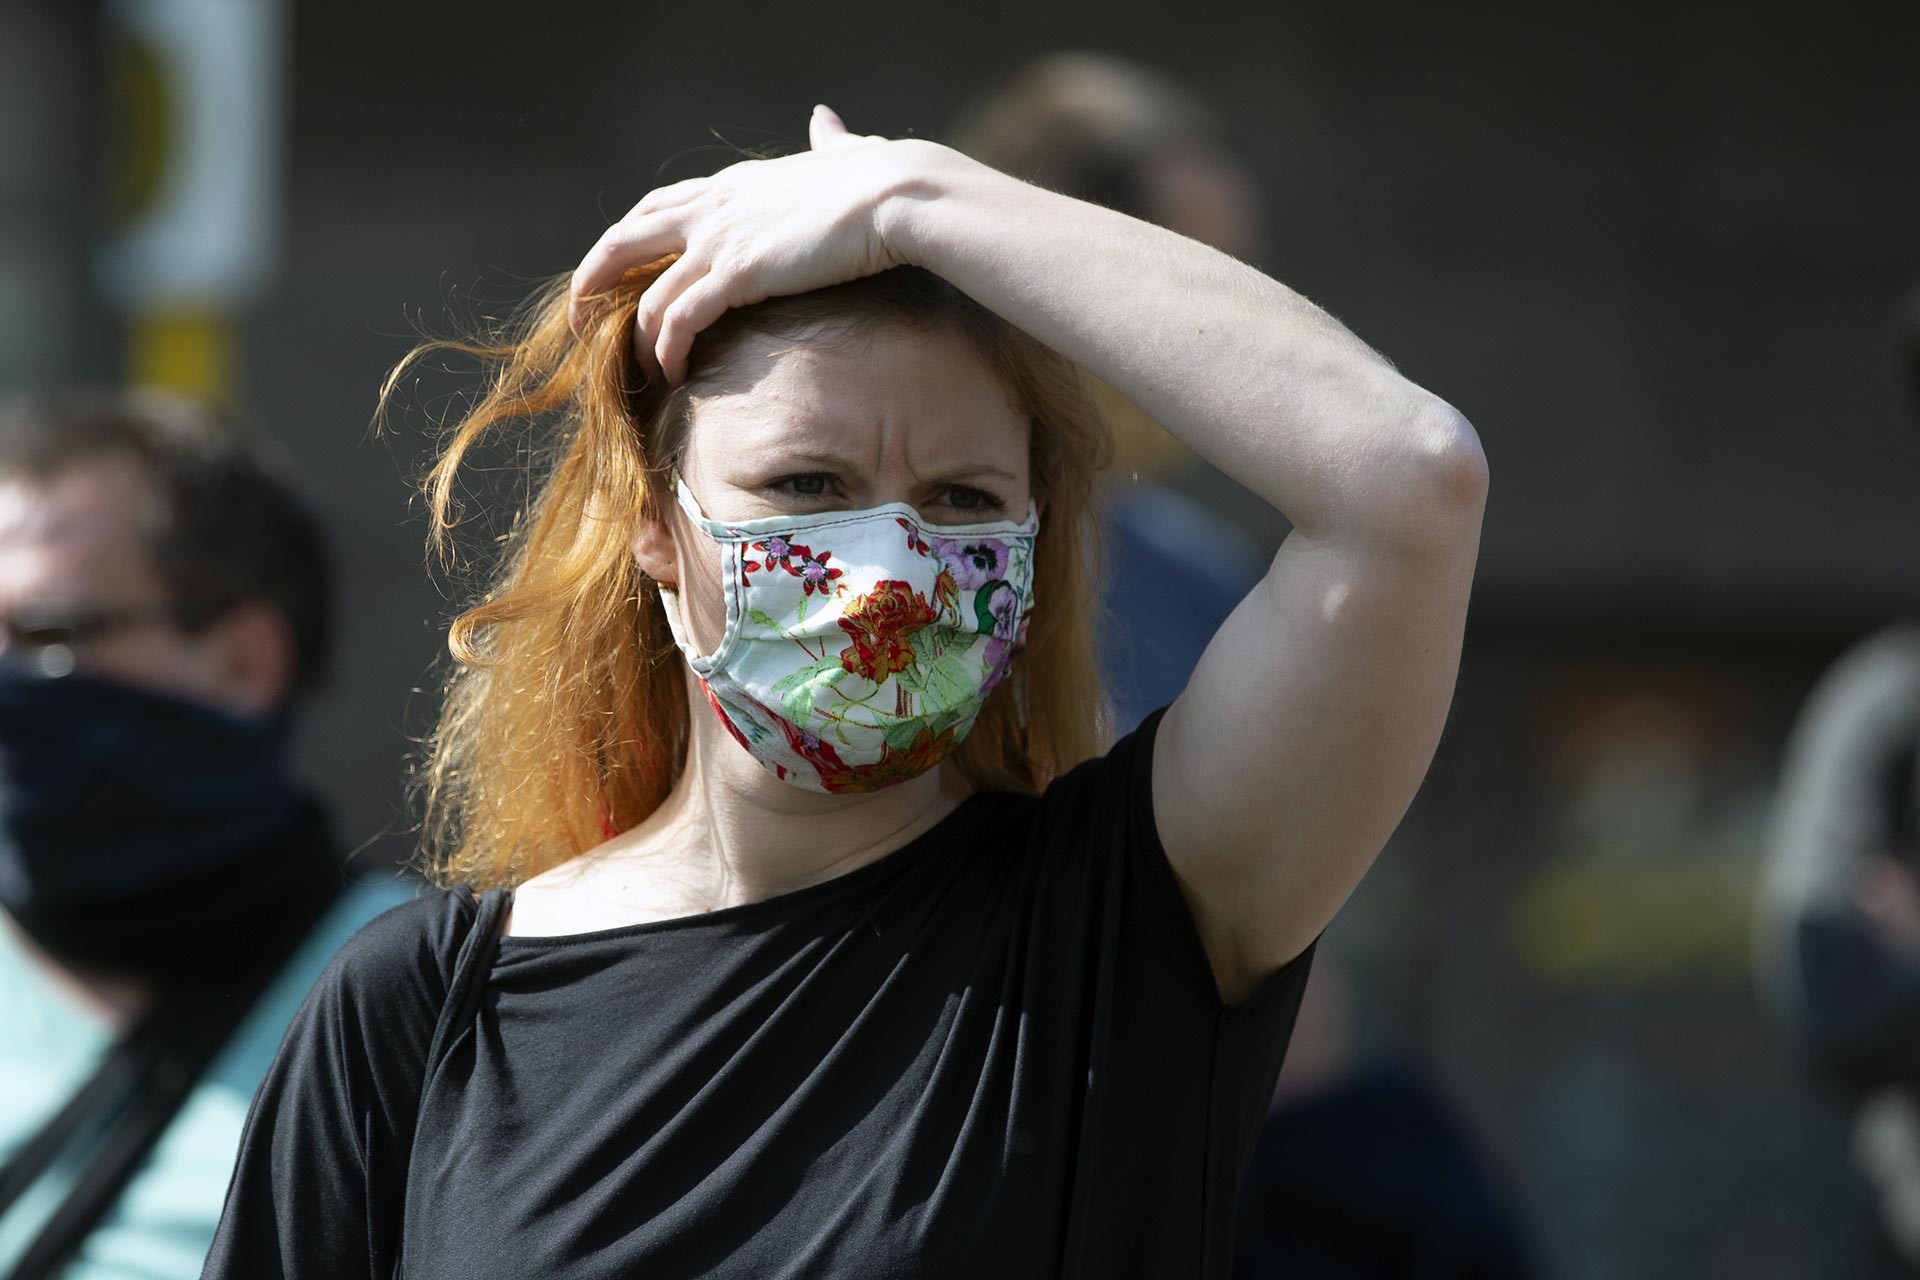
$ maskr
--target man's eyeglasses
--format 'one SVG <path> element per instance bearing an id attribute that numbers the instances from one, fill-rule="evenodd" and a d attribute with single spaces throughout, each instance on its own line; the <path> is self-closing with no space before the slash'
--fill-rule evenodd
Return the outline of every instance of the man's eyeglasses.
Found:
<path id="1" fill-rule="evenodd" d="M 38 655 L 39 664 L 48 675 L 65 675 L 72 671 L 74 649 L 128 628 L 176 622 L 175 610 L 165 605 L 130 606 L 115 608 L 62 604 L 26 605 L 10 614 L 0 614 L 0 633 L 8 650 L 26 650 Z"/>

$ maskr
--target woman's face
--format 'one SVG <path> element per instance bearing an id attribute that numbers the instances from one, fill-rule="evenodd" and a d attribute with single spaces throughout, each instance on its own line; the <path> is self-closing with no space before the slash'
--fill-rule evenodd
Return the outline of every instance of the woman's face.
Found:
<path id="1" fill-rule="evenodd" d="M 930 524 L 969 524 L 1025 517 L 1030 498 L 1029 427 L 997 376 L 963 338 L 945 331 L 921 332 L 884 325 L 866 333 L 795 340 L 756 335 L 745 340 L 727 368 L 693 397 L 689 433 L 679 466 L 683 481 L 709 519 L 729 521 L 906 503 Z M 649 520 L 636 533 L 633 550 L 640 569 L 661 582 L 678 584 L 680 604 L 697 648 L 710 653 L 725 630 L 719 547 L 688 523 L 675 506 L 665 527 Z"/>

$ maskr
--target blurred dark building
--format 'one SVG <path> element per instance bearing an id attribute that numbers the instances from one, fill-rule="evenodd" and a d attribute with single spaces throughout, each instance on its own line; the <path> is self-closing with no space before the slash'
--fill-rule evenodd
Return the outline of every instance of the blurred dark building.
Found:
<path id="1" fill-rule="evenodd" d="M 1792 712 L 1832 656 L 1884 618 L 1920 610 L 1920 449 L 1889 338 L 1893 302 L 1920 273 L 1919 6 L 1615 5 L 1604 8 L 1300 4 L 1188 13 L 1139 2 L 1041 10 L 1000 0 L 954 9 L 735 7 L 713 31 L 642 6 L 467 4 L 458 11 L 338 0 L 294 8 L 278 279 L 238 330 L 241 410 L 295 456 L 337 532 L 348 603 L 337 697 L 308 728 L 309 765 L 338 799 L 344 834 L 376 860 L 405 856 L 399 769 L 451 603 L 427 583 L 407 480 L 424 455 L 423 414 L 371 445 L 366 432 L 380 378 L 414 335 L 507 307 L 537 279 L 569 269 L 600 228 L 655 182 L 711 170 L 739 147 L 800 140 L 810 104 L 831 101 L 859 131 L 940 134 L 971 91 L 1045 50 L 1093 44 L 1207 87 L 1269 196 L 1263 261 L 1466 411 L 1485 439 L 1495 478 L 1480 585 L 1454 724 L 1414 814 L 1337 928 L 1365 1015 L 1434 1064 L 1519 1190 L 1555 1276 L 1836 1277 L 1859 1273 L 1846 1251 L 1869 1210 L 1844 1167 L 1845 1119 L 1806 1090 L 1800 1067 L 1763 1026 L 1749 989 L 1748 930 L 1770 788 Z M 106 134 L 99 6 L 69 0 L 0 5 L 0 382 L 11 388 L 112 375 L 126 364 L 124 327 L 88 283 Z M 461 381 L 428 377 L 412 402 L 432 412 Z"/>

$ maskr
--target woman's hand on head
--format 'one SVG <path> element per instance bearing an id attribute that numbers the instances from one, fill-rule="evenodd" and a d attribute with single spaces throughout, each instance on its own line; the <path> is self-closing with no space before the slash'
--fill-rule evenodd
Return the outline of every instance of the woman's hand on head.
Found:
<path id="1" fill-rule="evenodd" d="M 636 353 L 649 377 L 664 375 L 670 384 L 684 380 L 693 337 L 727 311 L 772 297 L 797 294 L 874 274 L 904 262 L 883 232 L 879 213 L 883 200 L 900 189 L 911 169 L 900 149 L 927 145 L 851 134 L 838 115 L 824 105 L 815 108 L 809 127 L 811 150 L 790 156 L 738 163 L 710 177 L 683 181 L 653 190 L 602 235 L 573 274 L 571 319 L 577 328 L 588 309 L 583 299 L 613 287 L 627 271 L 674 253 L 680 256 L 644 293 L 638 305 L 634 335 Z"/>

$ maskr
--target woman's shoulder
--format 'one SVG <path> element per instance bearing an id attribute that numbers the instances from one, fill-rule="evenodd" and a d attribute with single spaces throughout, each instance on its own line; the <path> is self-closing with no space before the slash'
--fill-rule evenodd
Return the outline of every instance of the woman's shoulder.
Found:
<path id="1" fill-rule="evenodd" d="M 976 801 L 977 819 L 968 824 L 972 839 L 988 848 L 1024 854 L 1014 862 L 1028 873 L 1055 880 L 1063 876 L 1106 875 L 1135 853 L 1159 849 L 1150 803 L 1152 745 L 1159 712 L 1101 754 L 1080 762 L 1051 780 L 1037 795 L 996 792 L 983 795 Z"/>
<path id="2" fill-rule="evenodd" d="M 1070 815 L 1069 822 L 1083 822 L 1090 811 L 1114 815 L 1139 810 L 1151 813 L 1151 769 L 1158 729 L 1165 708 L 1150 712 L 1138 725 L 1120 737 L 1105 753 L 1089 758 L 1053 779 L 1039 798 L 1040 809 Z"/>
<path id="3" fill-rule="evenodd" d="M 478 900 L 473 890 L 464 885 L 443 889 L 425 889 L 410 899 L 379 913 L 352 934 L 333 956 L 315 985 L 316 996 L 356 1005 L 424 1003 L 436 1008 L 448 989 L 457 956 L 478 912 Z"/>

